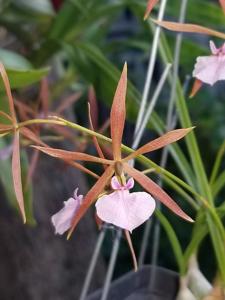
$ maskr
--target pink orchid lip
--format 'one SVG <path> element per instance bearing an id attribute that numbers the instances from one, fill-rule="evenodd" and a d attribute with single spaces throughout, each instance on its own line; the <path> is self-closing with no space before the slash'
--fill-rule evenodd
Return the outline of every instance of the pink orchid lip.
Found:
<path id="1" fill-rule="evenodd" d="M 102 196 L 97 200 L 96 204 L 97 216 L 103 221 L 107 223 L 132 232 L 132 230 L 139 226 L 146 221 L 147 221 L 154 211 L 155 209 L 155 200 L 151 196 L 151 195 L 145 192 L 136 192 L 130 193 L 129 189 L 133 188 L 134 184 L 134 179 L 131 177 L 123 187 L 115 176 L 111 180 L 111 186 L 115 191 L 110 194 Z"/>

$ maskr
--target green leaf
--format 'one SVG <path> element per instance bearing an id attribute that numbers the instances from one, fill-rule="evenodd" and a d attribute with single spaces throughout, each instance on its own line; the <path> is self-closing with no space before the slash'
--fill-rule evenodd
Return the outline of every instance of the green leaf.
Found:
<path id="1" fill-rule="evenodd" d="M 211 186 L 212 192 L 215 199 L 216 197 L 221 190 L 225 187 L 225 170 L 221 172 L 215 180 Z"/>
<path id="2" fill-rule="evenodd" d="M 54 10 L 50 1 L 48 0 L 28 0 L 30 1 L 24 0 L 11 0 L 11 3 L 18 9 L 22 11 L 24 10 L 26 12 L 30 14 L 33 14 L 41 16 L 43 15 L 52 16 L 54 15 Z"/>
<path id="3" fill-rule="evenodd" d="M 185 272 L 184 258 L 181 246 L 179 241 L 173 228 L 165 216 L 158 210 L 156 210 L 155 213 L 161 224 L 166 232 L 172 247 L 174 254 L 176 258 L 179 269 L 180 274 L 183 275 Z"/>
<path id="4" fill-rule="evenodd" d="M 7 74 L 9 78 L 10 82 L 11 88 L 15 88 L 24 87 L 32 84 L 37 82 L 49 73 L 49 68 L 36 69 L 28 70 L 22 70 L 12 69 L 6 68 Z M 0 91 L 4 90 L 4 88 L 2 82 L 0 82 Z"/>
<path id="5" fill-rule="evenodd" d="M 4 64 L 5 68 L 11 69 L 24 70 L 28 70 L 32 69 L 32 64 L 24 57 L 12 51 L 4 49 L 0 49 L 0 61 Z"/>

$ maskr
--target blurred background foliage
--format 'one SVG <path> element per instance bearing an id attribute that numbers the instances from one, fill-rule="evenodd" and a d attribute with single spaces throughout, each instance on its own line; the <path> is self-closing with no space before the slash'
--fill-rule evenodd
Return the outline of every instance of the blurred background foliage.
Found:
<path id="1" fill-rule="evenodd" d="M 128 124 L 126 128 L 126 144 L 131 144 L 132 132 L 136 118 L 141 93 L 144 85 L 149 53 L 151 49 L 153 26 L 151 22 L 143 22 L 143 17 L 146 6 L 146 0 L 67 0 L 63 1 L 37 0 L 6 0 L 0 2 L 0 59 L 6 67 L 12 88 L 20 96 L 31 87 L 38 86 L 41 79 L 45 76 L 49 76 L 50 88 L 50 100 L 52 104 L 66 90 L 82 93 L 82 98 L 74 105 L 74 110 L 77 120 L 83 125 L 88 126 L 87 117 L 87 94 L 90 84 L 94 86 L 99 104 L 100 111 L 98 123 L 99 126 L 106 120 L 119 73 L 124 61 L 128 61 L 129 78 L 130 79 L 127 101 Z M 225 137 L 225 128 L 224 117 L 225 113 L 224 96 L 224 83 L 218 83 L 212 88 L 204 86 L 194 99 L 186 99 L 193 122 L 197 127 L 196 132 L 207 172 L 211 171 L 212 165 L 217 151 Z M 188 0 L 187 21 L 220 30 L 224 30 L 224 16 L 217 1 L 195 0 Z M 186 34 L 182 45 L 180 68 L 180 79 L 183 84 L 187 76 L 191 76 L 196 57 L 209 54 L 209 41 L 207 37 Z M 159 132 L 163 127 L 168 100 L 170 87 L 167 83 L 148 127 Z M 15 200 L 12 194 L 10 181 L 4 176 L 9 176 L 10 161 L 0 160 L 1 171 L 0 175 L 8 197 L 15 206 Z M 160 263 L 174 269 L 175 265 L 172 251 L 164 251 L 170 247 L 165 236 L 162 238 Z M 181 0 L 168 1 L 166 19 L 177 20 Z M 190 225 L 177 226 L 175 217 L 173 222 L 184 245 L 186 245 L 191 229 Z M 130 258 L 125 249 L 120 256 L 121 268 L 118 272 L 130 269 Z M 153 81 L 153 88 L 156 83 L 163 68 L 163 64 L 159 54 Z M 164 32 L 172 54 L 176 35 Z M 140 242 L 139 233 L 143 230 L 141 228 L 133 234 L 136 248 Z M 168 165 L 169 171 L 178 172 L 171 159 Z M 148 139 L 156 134 L 152 131 L 147 131 L 143 139 Z M 1 148 L 8 145 L 9 141 L 1 138 L 0 143 Z M 28 206 L 31 207 L 31 190 L 26 196 Z M 7 111 L 4 101 L 0 101 L 0 109 Z M 32 222 L 32 209 L 26 208 L 29 213 L 29 218 Z M 27 169 L 27 160 L 24 158 L 23 169 Z M 109 256 L 106 240 L 105 256 Z M 157 14 L 157 7 L 153 12 L 153 19 Z M 156 154 L 153 158 L 157 161 L 160 155 Z M 55 71 L 58 79 L 52 80 Z M 5 95 L 0 84 L 1 96 Z M 219 47 L 221 41 L 215 40 Z M 219 199 L 225 196 L 221 194 Z"/>

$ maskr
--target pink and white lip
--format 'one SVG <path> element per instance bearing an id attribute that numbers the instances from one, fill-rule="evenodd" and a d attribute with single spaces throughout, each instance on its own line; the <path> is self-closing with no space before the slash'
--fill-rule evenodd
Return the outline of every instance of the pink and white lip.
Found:
<path id="1" fill-rule="evenodd" d="M 113 177 L 111 181 L 111 185 L 114 191 L 113 193 L 100 197 L 96 203 L 96 208 L 98 217 L 103 221 L 112 224 L 116 226 L 130 231 L 130 232 L 139 226 L 143 223 L 150 218 L 155 209 L 155 201 L 152 196 L 145 192 L 138 192 L 130 193 L 129 190 L 133 188 L 134 184 L 134 179 L 130 178 L 124 186 L 120 184 L 117 178 Z"/>

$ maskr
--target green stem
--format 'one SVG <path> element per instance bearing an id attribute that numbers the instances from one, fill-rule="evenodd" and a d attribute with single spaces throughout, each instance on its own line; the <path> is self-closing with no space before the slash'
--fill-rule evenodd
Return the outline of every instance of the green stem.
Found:
<path id="1" fill-rule="evenodd" d="M 183 255 L 181 246 L 179 241 L 173 228 L 165 216 L 157 209 L 155 213 L 156 213 L 156 215 L 163 227 L 166 232 L 171 244 L 176 260 L 178 264 L 180 276 L 185 274 L 185 270 L 184 257 Z"/>
<path id="2" fill-rule="evenodd" d="M 215 161 L 211 175 L 210 180 L 210 181 L 211 186 L 214 182 L 218 173 L 219 168 L 221 164 L 222 158 L 225 152 L 225 141 L 224 141 L 221 146 L 216 157 Z"/>

